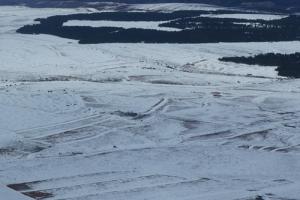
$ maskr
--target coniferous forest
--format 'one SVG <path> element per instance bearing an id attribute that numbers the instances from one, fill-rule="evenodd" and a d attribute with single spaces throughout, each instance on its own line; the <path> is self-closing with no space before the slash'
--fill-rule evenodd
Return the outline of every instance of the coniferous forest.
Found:
<path id="1" fill-rule="evenodd" d="M 229 62 L 239 63 L 251 65 L 271 66 L 275 66 L 277 67 L 276 71 L 278 71 L 278 75 L 287 77 L 300 78 L 300 53 L 290 54 L 281 54 L 269 53 L 267 54 L 262 54 L 254 56 L 248 57 L 224 57 L 219 59 L 220 61 Z"/>
<path id="2" fill-rule="evenodd" d="M 218 18 L 202 17 L 201 14 L 223 14 L 234 13 L 234 11 L 178 11 L 170 13 L 149 12 L 145 13 L 141 12 L 111 12 L 87 14 L 59 15 L 36 20 L 40 24 L 26 25 L 18 30 L 19 33 L 30 34 L 48 34 L 71 39 L 79 40 L 79 42 L 84 44 L 91 43 L 135 43 L 139 42 L 150 43 L 200 43 L 233 42 L 252 42 L 275 41 L 291 41 L 300 39 L 300 16 L 292 15 L 286 18 L 268 21 L 264 20 L 255 20 L 228 18 Z M 164 27 L 177 28 L 181 31 L 167 31 L 135 28 L 103 27 L 73 26 L 63 26 L 64 23 L 70 20 L 88 20 L 133 21 L 138 21 L 168 21 L 162 22 L 159 26 Z"/>

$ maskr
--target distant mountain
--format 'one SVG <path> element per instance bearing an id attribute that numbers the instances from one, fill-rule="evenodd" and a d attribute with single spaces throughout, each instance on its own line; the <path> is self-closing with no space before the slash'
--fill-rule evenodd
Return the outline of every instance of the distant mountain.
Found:
<path id="1" fill-rule="evenodd" d="M 218 5 L 227 6 L 240 7 L 256 9 L 270 10 L 289 11 L 296 11 L 296 12 L 300 10 L 300 1 L 298 0 L 201 0 L 202 2 L 209 3 L 209 2 Z"/>
<path id="2" fill-rule="evenodd" d="M 88 2 L 92 2 L 101 4 L 108 1 L 112 2 L 125 3 L 131 4 L 132 3 L 173 3 L 171 2 L 178 3 L 201 3 L 210 4 L 229 7 L 238 7 L 251 9 L 266 10 L 270 11 L 293 12 L 300 12 L 300 0 L 1 0 L 0 5 L 25 5 L 33 7 L 72 7 L 87 6 Z M 98 4 L 93 4 L 96 6 Z M 91 4 L 88 5 L 91 6 Z"/>

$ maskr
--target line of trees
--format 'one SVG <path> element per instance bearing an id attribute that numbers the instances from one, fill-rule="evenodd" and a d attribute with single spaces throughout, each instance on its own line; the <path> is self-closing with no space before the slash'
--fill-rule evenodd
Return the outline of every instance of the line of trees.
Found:
<path id="1" fill-rule="evenodd" d="M 260 20 L 234 19 L 230 19 L 199 17 L 200 13 L 207 11 L 180 11 L 171 13 L 158 13 L 154 12 L 146 13 L 137 12 L 129 13 L 124 12 L 81 14 L 70 15 L 54 16 L 43 19 L 37 19 L 41 23 L 32 25 L 27 25 L 17 30 L 17 32 L 27 34 L 49 34 L 71 39 L 79 40 L 80 43 L 101 43 L 124 42 L 133 43 L 137 42 L 154 43 L 201 43 L 224 42 L 251 42 L 274 41 L 288 41 L 300 39 L 300 16 L 290 16 L 284 19 L 268 21 Z M 183 29 L 180 31 L 167 31 L 143 29 L 134 28 L 128 29 L 113 27 L 94 27 L 72 26 L 63 26 L 63 23 L 69 20 L 87 20 L 138 21 L 154 21 L 171 20 L 170 22 L 161 24 L 160 26 L 178 28 Z"/>
<path id="2" fill-rule="evenodd" d="M 297 78 L 300 78 L 300 53 L 288 54 L 282 54 L 268 53 L 266 54 L 260 54 L 255 56 L 247 57 L 224 57 L 219 59 L 220 61 L 227 62 L 231 62 L 245 64 L 251 65 L 272 66 L 276 66 L 277 68 L 278 74 L 281 76 Z"/>

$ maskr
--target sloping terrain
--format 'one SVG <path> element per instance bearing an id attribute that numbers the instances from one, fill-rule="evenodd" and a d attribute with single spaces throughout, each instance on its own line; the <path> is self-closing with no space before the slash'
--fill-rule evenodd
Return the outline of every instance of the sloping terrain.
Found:
<path id="1" fill-rule="evenodd" d="M 90 11 L 83 9 L 38 9 L 23 7 L 0 7 L 0 31 L 0 181 L 2 186 L 0 192 L 13 200 L 22 198 L 11 196 L 24 194 L 24 198 L 59 200 L 194 200 L 198 199 L 213 200 L 296 200 L 300 199 L 300 151 L 299 120 L 300 80 L 279 77 L 274 67 L 228 63 L 219 61 L 220 57 L 245 56 L 263 53 L 294 53 L 299 51 L 300 41 L 283 42 L 192 44 L 98 44 L 80 45 L 76 41 L 47 35 L 25 35 L 14 33 L 18 28 L 40 17 Z"/>
<path id="2" fill-rule="evenodd" d="M 191 3 L 204 4 L 208 4 L 218 6 L 231 7 L 247 9 L 262 10 L 269 11 L 292 12 L 299 12 L 300 8 L 300 5 L 298 0 L 245 0 L 111 0 L 108 2 L 111 2 L 119 4 L 120 8 L 125 8 L 129 5 L 126 4 L 151 4 L 174 3 L 184 3 L 188 4 Z M 86 7 L 90 7 L 103 8 L 107 4 L 107 0 L 38 0 L 40 1 L 32 0 L 1 0 L 0 5 L 24 5 L 32 7 L 67 7 L 71 8 Z"/>

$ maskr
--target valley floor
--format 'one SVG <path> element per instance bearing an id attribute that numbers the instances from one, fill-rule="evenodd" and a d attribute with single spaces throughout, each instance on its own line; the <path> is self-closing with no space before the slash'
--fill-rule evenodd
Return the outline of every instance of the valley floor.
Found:
<path id="1" fill-rule="evenodd" d="M 23 194 L 37 199 L 62 200 L 162 200 L 224 200 L 247 200 L 264 199 L 277 200 L 300 199 L 300 119 L 300 80 L 279 77 L 273 67 L 263 67 L 219 62 L 218 58 L 225 56 L 240 56 L 271 52 L 286 53 L 293 53 L 298 50 L 300 42 L 192 44 L 112 44 L 80 45 L 75 41 L 43 35 L 22 35 L 13 33 L 21 24 L 26 24 L 36 18 L 50 15 L 77 12 L 85 12 L 71 9 L 54 9 L 44 10 L 21 7 L 0 7 L 1 13 L 6 12 L 5 17 L 0 17 L 0 182 L 0 197 L 6 196 L 6 200 L 22 199 L 19 195 Z"/>

